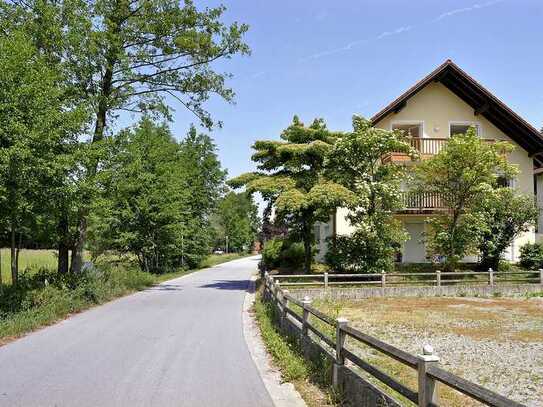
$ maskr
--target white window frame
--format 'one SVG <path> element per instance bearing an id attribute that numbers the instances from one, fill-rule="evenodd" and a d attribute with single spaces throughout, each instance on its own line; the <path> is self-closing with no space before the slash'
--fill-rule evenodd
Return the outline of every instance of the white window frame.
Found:
<path id="1" fill-rule="evenodd" d="M 477 131 L 477 135 L 479 138 L 483 138 L 483 128 L 480 122 L 474 121 L 449 121 L 448 124 L 448 137 L 450 138 L 452 137 L 451 130 L 451 126 L 454 125 L 476 126 L 478 130 Z"/>
<path id="2" fill-rule="evenodd" d="M 425 126 L 425 121 L 423 120 L 398 120 L 394 121 L 391 121 L 389 130 L 393 131 L 394 125 L 407 125 L 411 124 L 416 125 L 420 125 L 422 130 L 421 132 L 422 134 L 422 138 L 426 138 L 428 137 L 426 133 Z"/>

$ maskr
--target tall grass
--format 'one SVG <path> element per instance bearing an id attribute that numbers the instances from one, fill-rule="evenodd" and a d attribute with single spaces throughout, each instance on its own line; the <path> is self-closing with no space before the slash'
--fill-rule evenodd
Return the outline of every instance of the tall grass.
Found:
<path id="1" fill-rule="evenodd" d="M 37 250 L 21 249 L 19 256 L 19 271 L 22 272 L 29 269 L 29 272 L 37 271 L 41 268 L 56 269 L 58 262 L 56 252 L 55 250 Z M 11 284 L 10 253 L 10 248 L 2 248 L 0 251 L 0 262 L 2 277 L 2 282 L 5 284 Z"/>

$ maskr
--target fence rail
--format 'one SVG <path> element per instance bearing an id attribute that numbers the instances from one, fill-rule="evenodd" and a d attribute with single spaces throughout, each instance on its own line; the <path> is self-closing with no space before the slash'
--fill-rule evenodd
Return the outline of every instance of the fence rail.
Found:
<path id="1" fill-rule="evenodd" d="M 273 275 L 273 279 L 282 287 L 311 286 L 322 286 L 326 289 L 331 286 L 376 285 L 383 287 L 405 285 L 416 285 L 425 284 L 439 287 L 459 283 L 478 285 L 485 284 L 492 286 L 507 282 L 530 283 L 539 283 L 543 286 L 543 269 L 531 271 L 498 272 L 490 269 L 485 272 L 464 271 L 448 272 L 437 271 L 435 272 L 391 273 L 349 274 L 324 273 L 320 274 Z M 473 279 L 461 279 L 454 277 L 473 277 Z"/>
<path id="2" fill-rule="evenodd" d="M 287 276 L 272 276 L 266 272 L 264 276 L 264 300 L 272 304 L 281 316 L 280 324 L 284 327 L 287 319 L 291 316 L 301 325 L 301 340 L 306 342 L 309 338 L 309 331 L 316 335 L 327 347 L 316 342 L 320 348 L 334 359 L 332 379 L 334 386 L 340 387 L 339 371 L 346 366 L 346 361 L 361 369 L 386 386 L 400 394 L 415 405 L 422 407 L 439 406 L 439 396 L 437 390 L 437 382 L 456 390 L 471 398 L 489 406 L 500 407 L 523 407 L 523 405 L 447 371 L 439 367 L 439 358 L 433 354 L 433 349 L 429 346 L 425 346 L 422 353 L 416 356 L 402 350 L 364 333 L 350 326 L 345 318 L 334 319 L 311 306 L 311 300 L 307 297 L 300 301 L 292 296 L 278 280 L 288 277 L 305 278 L 314 277 L 305 275 Z M 390 375 L 362 358 L 346 347 L 346 341 L 347 337 L 372 348 L 417 371 L 418 377 L 418 383 L 416 391 L 406 386 Z M 311 315 L 336 330 L 335 338 L 331 338 L 310 321 Z M 300 316 L 289 304 L 294 304 L 301 308 L 302 312 Z M 543 271 L 539 270 L 540 277 L 543 277 Z M 358 275 L 342 275 L 346 276 L 360 276 Z M 393 273 L 401 275 L 406 273 Z M 326 280 L 332 276 L 328 275 Z"/>

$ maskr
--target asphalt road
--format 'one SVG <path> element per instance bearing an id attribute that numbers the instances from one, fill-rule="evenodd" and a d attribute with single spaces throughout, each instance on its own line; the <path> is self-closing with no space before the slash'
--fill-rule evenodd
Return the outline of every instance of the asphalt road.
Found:
<path id="1" fill-rule="evenodd" d="M 242 331 L 242 306 L 250 275 L 256 270 L 257 258 L 253 257 L 227 263 L 177 279 L 92 309 L 34 333 L 0 348 L 0 406 L 48 407 L 55 406 L 97 407 L 102 406 L 202 406 L 269 407 L 273 405 L 249 353 Z"/>

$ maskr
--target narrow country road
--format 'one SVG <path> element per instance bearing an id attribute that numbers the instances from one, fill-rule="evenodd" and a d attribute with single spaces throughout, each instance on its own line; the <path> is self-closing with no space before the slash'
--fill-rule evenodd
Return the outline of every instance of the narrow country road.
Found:
<path id="1" fill-rule="evenodd" d="M 242 331 L 242 306 L 250 275 L 256 270 L 257 258 L 252 257 L 227 263 L 174 280 L 87 311 L 0 348 L 0 406 L 25 407 L 73 406 L 78 407 L 138 406 L 269 407 L 273 405 L 249 353 Z"/>

